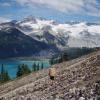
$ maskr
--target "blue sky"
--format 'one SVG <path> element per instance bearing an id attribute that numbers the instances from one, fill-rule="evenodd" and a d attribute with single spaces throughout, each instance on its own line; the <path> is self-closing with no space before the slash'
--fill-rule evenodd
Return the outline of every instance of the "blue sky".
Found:
<path id="1" fill-rule="evenodd" d="M 43 17 L 43 18 L 56 20 L 61 22 L 72 21 L 81 21 L 96 22 L 100 23 L 100 0 L 0 0 L 0 21 L 7 20 L 13 20 L 15 19 L 20 20 L 27 16 L 32 15 L 38 17 Z"/>

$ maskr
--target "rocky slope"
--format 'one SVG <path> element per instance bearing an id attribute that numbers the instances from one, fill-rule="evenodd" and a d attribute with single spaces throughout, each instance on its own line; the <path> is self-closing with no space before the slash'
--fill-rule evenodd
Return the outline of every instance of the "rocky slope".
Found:
<path id="1" fill-rule="evenodd" d="M 1 100 L 4 98 L 6 99 L 4 100 L 99 100 L 100 98 L 100 51 L 93 53 L 71 61 L 60 63 L 62 64 L 58 64 L 51 66 L 54 67 L 57 69 L 57 77 L 56 75 L 55 80 L 52 85 L 52 83 L 49 78 L 48 75 L 48 69 L 45 69 L 35 73 L 33 73 L 27 76 L 8 83 L 0 86 L 0 96 Z"/>

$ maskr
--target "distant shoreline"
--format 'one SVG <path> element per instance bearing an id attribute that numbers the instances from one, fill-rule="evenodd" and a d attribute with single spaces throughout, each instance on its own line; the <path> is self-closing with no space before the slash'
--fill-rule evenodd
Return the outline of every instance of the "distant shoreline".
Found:
<path id="1" fill-rule="evenodd" d="M 36 57 L 32 58 L 34 57 L 12 57 L 10 58 L 0 59 L 0 61 L 43 61 L 47 60 L 46 61 L 51 59 L 49 58 Z"/>

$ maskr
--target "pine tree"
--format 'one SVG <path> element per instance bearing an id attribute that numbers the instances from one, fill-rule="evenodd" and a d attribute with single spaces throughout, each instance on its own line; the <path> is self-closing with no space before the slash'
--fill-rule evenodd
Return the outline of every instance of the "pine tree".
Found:
<path id="1" fill-rule="evenodd" d="M 4 69 L 4 65 L 2 63 L 1 70 L 1 81 L 5 80 L 4 79 L 4 71 L 5 73 Z"/>
<path id="2" fill-rule="evenodd" d="M 63 62 L 63 58 L 62 54 L 61 54 L 58 61 L 59 63 Z"/>
<path id="3" fill-rule="evenodd" d="M 17 72 L 16 77 L 19 77 L 26 74 L 29 74 L 31 71 L 27 65 L 23 64 L 19 66 L 18 65 L 18 69 Z"/>
<path id="4" fill-rule="evenodd" d="M 28 66 L 24 64 L 23 66 L 24 72 L 23 74 L 27 74 L 31 73 L 31 71 Z"/>
<path id="5" fill-rule="evenodd" d="M 64 61 L 68 61 L 68 56 L 66 52 L 65 52 L 61 54 L 59 59 L 58 62 L 60 63 Z"/>
<path id="6" fill-rule="evenodd" d="M 4 66 L 2 63 L 1 69 L 0 80 L 1 82 L 5 82 L 10 80 L 10 77 L 7 71 L 5 71 Z"/>
<path id="7" fill-rule="evenodd" d="M 44 67 L 43 62 L 41 65 L 41 69 L 45 68 Z"/>
<path id="8" fill-rule="evenodd" d="M 37 70 L 37 66 L 35 62 L 32 67 L 32 70 L 35 71 Z"/>
<path id="9" fill-rule="evenodd" d="M 21 66 L 22 75 L 27 74 L 29 74 L 31 71 L 27 65 L 23 64 Z"/>
<path id="10" fill-rule="evenodd" d="M 68 60 L 68 56 L 66 52 L 64 52 L 62 56 L 62 61 L 67 61 Z"/>
<path id="11" fill-rule="evenodd" d="M 52 65 L 54 64 L 54 59 L 52 57 L 49 62 L 51 66 Z"/>
<path id="12" fill-rule="evenodd" d="M 11 80 L 10 79 L 10 77 L 7 71 L 5 71 L 4 76 L 4 82 Z"/>
<path id="13" fill-rule="evenodd" d="M 37 70 L 38 72 L 40 65 L 39 67 L 39 62 L 37 65 Z"/>
<path id="14" fill-rule="evenodd" d="M 20 65 L 19 65 L 17 70 L 16 77 L 19 77 L 23 75 L 22 70 Z"/>

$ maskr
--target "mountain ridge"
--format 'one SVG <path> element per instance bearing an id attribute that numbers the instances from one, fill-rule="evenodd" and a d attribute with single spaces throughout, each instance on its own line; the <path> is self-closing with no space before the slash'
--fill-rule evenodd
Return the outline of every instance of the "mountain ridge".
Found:
<path id="1" fill-rule="evenodd" d="M 50 41 L 47 41 L 51 39 L 53 45 L 54 44 L 58 47 L 56 48 L 62 49 L 64 47 L 89 47 L 87 46 L 92 47 L 100 47 L 100 41 L 99 43 L 100 35 L 100 24 L 96 23 L 79 22 L 71 22 L 63 23 L 59 23 L 53 20 L 47 20 L 42 18 L 38 18 L 30 16 L 31 17 L 24 18 L 23 20 L 15 22 L 15 27 L 25 34 L 28 35 L 34 39 L 39 41 L 41 42 L 45 42 L 49 44 L 50 44 Z M 79 42 L 75 43 L 74 44 L 74 40 L 71 38 L 74 38 L 76 42 L 77 41 Z M 52 38 L 48 37 L 49 34 L 49 36 L 54 37 Z M 83 43 L 81 44 L 80 45 L 81 41 L 81 39 Z M 48 35 L 45 35 L 46 32 Z M 85 41 L 88 40 L 89 42 Z M 73 41 L 73 45 L 72 43 Z"/>
<path id="2" fill-rule="evenodd" d="M 34 55 L 38 53 L 39 52 L 44 49 L 45 51 L 45 49 L 49 49 L 50 47 L 44 43 L 37 41 L 28 36 L 24 34 L 20 31 L 17 29 L 13 27 L 14 28 L 9 27 L 11 28 L 6 27 L 8 28 L 4 28 L 4 30 L 0 30 L 0 58 L 4 59 L 3 58 L 11 57 L 26 56 Z"/>
<path id="3" fill-rule="evenodd" d="M 38 41 L 47 43 L 49 46 L 51 40 L 53 42 L 50 44 L 54 44 L 56 45 L 58 49 L 62 49 L 63 47 L 67 48 L 65 47 L 100 47 L 100 41 L 99 43 L 100 36 L 100 32 L 99 27 L 100 29 L 100 24 L 93 23 L 81 22 L 71 22 L 63 23 L 59 23 L 53 20 L 47 20 L 42 18 L 38 18 L 30 16 L 26 18 L 25 18 L 21 21 L 13 21 L 5 23 L 0 24 L 0 28 L 2 29 L 2 27 L 16 27 L 18 30 L 27 35 Z M 78 42 L 76 43 L 74 43 L 74 41 L 75 40 L 76 41 Z M 74 40 L 73 41 L 73 37 L 74 39 Z M 82 41 L 82 45 L 81 43 Z M 46 33 L 48 34 L 45 34 Z"/>
<path id="4" fill-rule="evenodd" d="M 56 54 L 54 53 L 60 52 L 69 48 L 83 48 L 81 47 L 91 48 L 100 47 L 100 28 L 100 24 L 93 23 L 81 22 L 74 22 L 60 23 L 53 20 L 48 20 L 41 18 L 35 18 L 31 16 L 31 17 L 23 19 L 24 20 L 18 21 L 14 20 L 9 22 L 1 23 L 0 24 L 0 32 L 6 32 L 3 34 L 7 33 L 8 30 L 9 32 L 8 31 L 9 34 L 12 30 L 13 29 L 18 30 L 19 33 L 24 33 L 22 34 L 29 38 L 33 41 L 36 41 L 33 43 L 36 47 L 37 44 L 41 44 L 39 48 L 39 49 L 35 49 L 35 51 L 37 51 L 39 50 L 38 55 L 40 55 L 45 56 L 46 54 L 51 55 Z M 31 42 L 30 41 L 31 48 L 33 47 Z M 18 41 L 15 38 L 14 42 Z M 10 35 L 8 36 L 13 38 L 12 39 L 14 38 L 11 36 Z M 31 53 L 31 55 L 35 54 L 35 53 Z M 9 41 L 10 40 L 6 40 L 4 41 Z M 1 38 L 5 38 L 3 37 L 1 36 Z M 28 42 L 27 38 L 26 41 Z M 12 53 L 14 51 L 13 49 Z M 24 41 L 25 43 L 25 38 Z M 13 47 L 14 48 L 15 44 Z M 4 42 L 6 43 L 8 42 Z M 22 48 L 21 46 L 20 48 Z M 7 50 L 6 48 L 5 50 Z M 34 52 L 34 50 L 32 51 Z M 14 34 L 14 31 L 13 32 Z M 2 45 L 3 47 L 3 44 Z"/>

